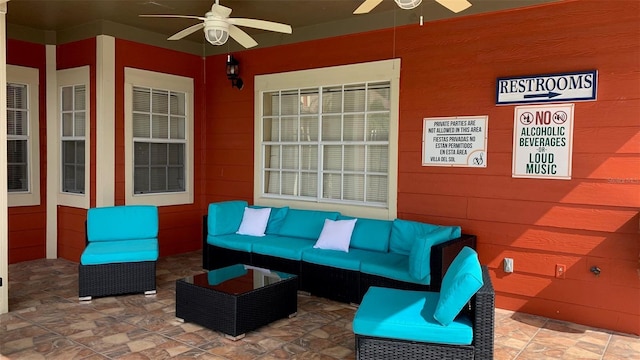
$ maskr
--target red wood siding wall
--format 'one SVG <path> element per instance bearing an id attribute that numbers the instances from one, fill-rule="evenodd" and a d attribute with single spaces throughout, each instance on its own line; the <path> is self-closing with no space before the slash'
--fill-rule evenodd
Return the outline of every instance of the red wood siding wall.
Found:
<path id="1" fill-rule="evenodd" d="M 89 138 L 90 148 L 90 185 L 90 206 L 95 206 L 96 182 L 96 169 L 95 165 L 96 155 L 96 58 L 96 39 L 92 38 L 71 43 L 59 45 L 56 49 L 56 62 L 58 70 L 89 66 L 90 86 L 90 108 L 89 117 L 90 134 Z M 63 206 L 57 206 L 57 236 L 58 240 L 57 249 L 59 257 L 78 262 L 86 243 L 85 231 L 86 209 Z M 48 123 L 55 125 L 55 118 Z"/>
<path id="2" fill-rule="evenodd" d="M 8 233 L 9 263 L 15 263 L 23 261 L 44 258 L 46 254 L 45 234 L 46 228 L 46 146 L 40 146 L 40 205 L 32 206 L 8 207 Z M 39 118 L 39 144 L 46 144 L 46 91 L 45 46 L 9 39 L 7 39 L 7 64 L 39 69 L 39 92 L 38 96 Z"/>
<path id="3" fill-rule="evenodd" d="M 159 222 L 160 226 L 159 239 L 160 255 L 165 256 L 199 249 L 202 245 L 202 216 L 204 212 L 202 202 L 203 187 L 204 185 L 202 171 L 204 133 L 202 129 L 204 125 L 204 114 L 206 110 L 204 80 L 204 61 L 201 57 L 118 39 L 116 39 L 116 80 L 115 84 L 116 92 L 116 173 L 115 202 L 117 206 L 125 203 L 124 150 L 124 67 L 130 67 L 194 78 L 194 126 L 194 177 L 195 196 L 193 205 L 167 206 L 159 208 Z"/>
<path id="4" fill-rule="evenodd" d="M 207 69 L 205 202 L 253 198 L 253 75 L 401 57 L 398 217 L 435 223 L 461 225 L 464 231 L 478 235 L 480 260 L 490 266 L 497 294 L 497 306 L 640 335 L 639 219 L 640 193 L 640 3 L 636 1 L 585 1 L 579 0 L 530 8 L 418 25 L 290 45 L 234 53 L 240 64 L 245 87 L 241 92 L 231 87 L 224 73 L 225 56 L 207 57 Z M 575 104 L 573 148 L 573 175 L 571 180 L 513 179 L 511 173 L 514 106 L 495 106 L 495 84 L 498 77 L 575 71 L 598 69 L 598 100 Z M 489 115 L 487 168 L 421 167 L 422 119 L 426 117 Z M 502 272 L 502 259 L 514 258 L 514 274 Z M 555 264 L 567 265 L 565 279 L 555 279 Z M 595 264 L 603 271 L 598 278 L 588 270 Z"/>

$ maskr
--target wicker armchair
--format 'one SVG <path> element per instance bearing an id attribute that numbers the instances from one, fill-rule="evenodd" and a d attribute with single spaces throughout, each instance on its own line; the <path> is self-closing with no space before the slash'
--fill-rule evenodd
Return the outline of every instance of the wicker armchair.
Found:
<path id="1" fill-rule="evenodd" d="M 149 294 L 156 294 L 156 262 L 159 254 L 158 243 L 158 212 L 155 206 L 130 205 L 96 208 L 88 209 L 86 226 L 87 230 L 87 245 L 81 257 L 79 268 L 79 299 L 84 302 L 94 297 L 142 292 Z"/>
<path id="2" fill-rule="evenodd" d="M 486 266 L 482 266 L 482 273 L 484 284 L 473 297 L 468 305 L 463 311 L 467 312 L 472 322 L 473 332 L 473 342 L 469 345 L 452 345 L 401 340 L 388 338 L 365 336 L 355 333 L 356 359 L 361 360 L 396 360 L 400 359 L 407 360 L 413 359 L 430 360 L 458 360 L 462 359 L 479 360 L 488 360 L 493 359 L 494 336 L 494 325 L 495 295 Z"/>

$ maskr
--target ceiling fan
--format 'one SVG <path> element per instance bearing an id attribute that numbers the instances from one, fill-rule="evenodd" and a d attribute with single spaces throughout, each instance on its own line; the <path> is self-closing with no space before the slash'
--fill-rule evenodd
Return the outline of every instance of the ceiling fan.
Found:
<path id="1" fill-rule="evenodd" d="M 289 34 L 293 33 L 290 25 L 283 24 L 269 21 L 245 18 L 229 18 L 232 9 L 218 4 L 220 0 L 216 0 L 209 11 L 203 17 L 199 16 L 179 15 L 139 15 L 143 17 L 186 18 L 202 20 L 202 22 L 191 26 L 180 31 L 168 38 L 168 40 L 179 40 L 201 29 L 204 29 L 205 37 L 207 41 L 214 45 L 223 45 L 231 37 L 244 47 L 249 48 L 256 46 L 257 42 L 244 31 L 237 27 L 241 26 Z"/>
<path id="2" fill-rule="evenodd" d="M 472 5 L 469 1 L 465 0 L 434 0 L 450 10 L 455 13 L 461 12 L 466 9 Z M 382 0 L 365 0 L 354 12 L 354 14 L 364 14 L 369 12 L 382 2 Z M 400 8 L 405 9 L 413 9 L 421 4 L 422 0 L 394 0 Z"/>

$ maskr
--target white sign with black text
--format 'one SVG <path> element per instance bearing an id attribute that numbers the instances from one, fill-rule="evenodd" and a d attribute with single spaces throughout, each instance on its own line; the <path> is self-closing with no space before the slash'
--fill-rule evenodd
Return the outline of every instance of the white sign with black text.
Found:
<path id="1" fill-rule="evenodd" d="M 488 116 L 463 116 L 457 117 L 425 118 L 423 125 L 423 137 L 422 166 L 429 166 L 487 167 L 487 132 Z"/>
<path id="2" fill-rule="evenodd" d="M 517 106 L 514 113 L 514 135 L 512 177 L 527 178 L 571 179 L 572 159 L 572 139 L 574 104 L 555 104 L 551 105 Z"/>

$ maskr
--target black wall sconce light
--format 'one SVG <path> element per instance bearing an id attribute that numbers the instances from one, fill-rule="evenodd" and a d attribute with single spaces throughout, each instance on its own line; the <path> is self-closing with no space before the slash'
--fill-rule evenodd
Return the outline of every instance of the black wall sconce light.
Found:
<path id="1" fill-rule="evenodd" d="M 239 75 L 239 64 L 237 60 L 233 58 L 233 56 L 229 54 L 227 59 L 226 66 L 226 74 L 228 79 L 231 80 L 232 87 L 237 87 L 240 91 L 243 87 L 243 82 Z"/>

